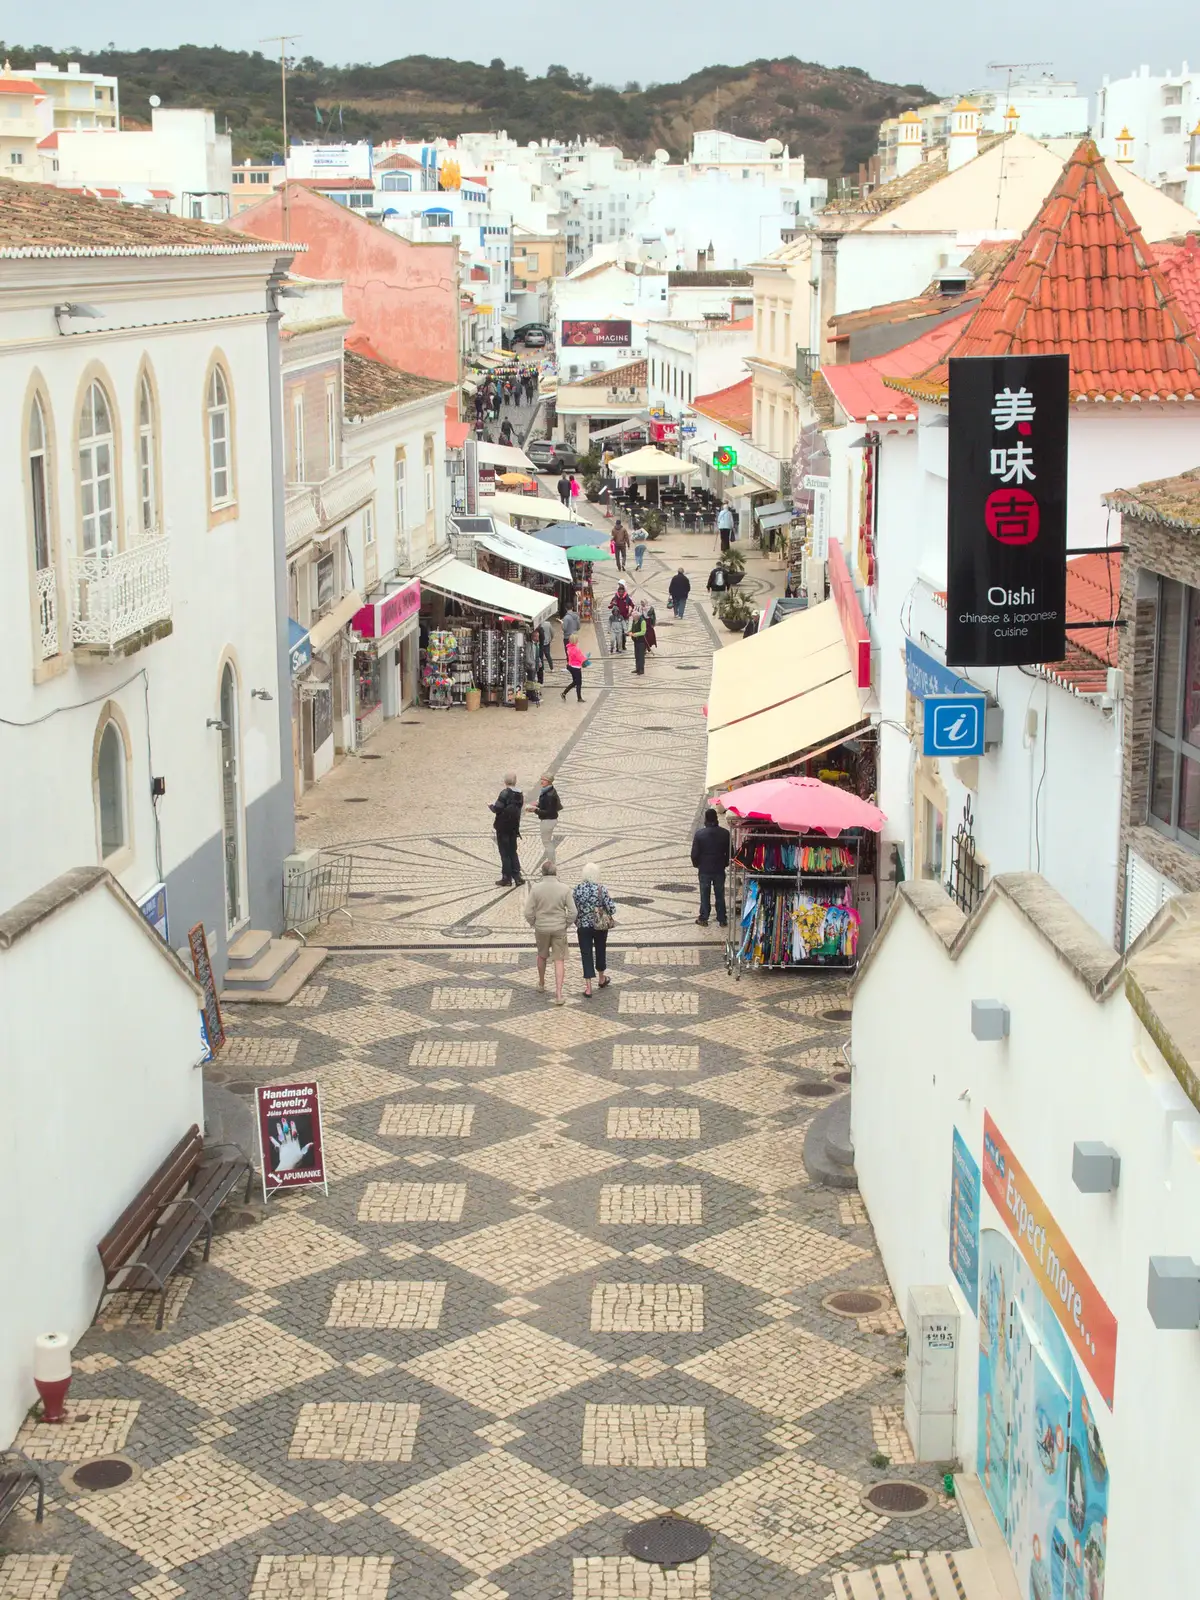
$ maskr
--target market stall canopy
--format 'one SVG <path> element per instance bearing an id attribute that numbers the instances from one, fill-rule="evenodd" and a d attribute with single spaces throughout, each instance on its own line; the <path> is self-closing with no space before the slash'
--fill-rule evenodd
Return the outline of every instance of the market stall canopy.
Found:
<path id="1" fill-rule="evenodd" d="M 845 829 L 860 827 L 879 833 L 887 820 L 878 807 L 850 792 L 814 778 L 786 776 L 766 780 L 737 789 L 721 797 L 719 803 L 727 813 L 744 820 L 766 820 L 790 831 L 816 832 L 835 837 Z"/>
<path id="2" fill-rule="evenodd" d="M 648 445 L 640 449 L 618 457 L 610 464 L 612 473 L 618 477 L 642 477 L 659 478 L 690 475 L 700 471 L 698 464 L 685 461 L 654 446 Z"/>
<path id="3" fill-rule="evenodd" d="M 549 543 L 517 530 L 509 524 L 492 518 L 492 532 L 475 533 L 475 543 L 495 555 L 529 570 L 540 572 L 559 581 L 571 582 L 571 575 L 568 558 L 560 549 Z"/>
<path id="4" fill-rule="evenodd" d="M 756 512 L 756 518 L 761 528 L 769 530 L 782 526 L 792 521 L 796 515 L 791 507 L 784 509 L 777 509 L 766 512 Z"/>
<path id="5" fill-rule="evenodd" d="M 516 470 L 533 474 L 536 470 L 533 463 L 520 448 L 495 443 L 479 442 L 476 447 L 477 460 L 482 464 L 502 467 L 507 470 Z"/>
<path id="6" fill-rule="evenodd" d="M 586 532 L 591 530 L 582 522 L 558 521 L 548 526 L 537 529 L 533 535 L 537 540 L 556 545 L 564 551 L 583 542 Z"/>
<path id="7" fill-rule="evenodd" d="M 421 587 L 503 616 L 515 616 L 531 622 L 538 622 L 553 614 L 557 608 L 556 597 L 535 591 L 482 571 L 451 556 L 421 574 Z"/>
<path id="8" fill-rule="evenodd" d="M 589 562 L 593 563 L 610 561 L 614 559 L 609 550 L 593 546 L 577 545 L 566 548 L 566 556 L 569 561 Z"/>
<path id="9" fill-rule="evenodd" d="M 645 414 L 642 420 L 634 419 L 614 424 L 589 432 L 589 444 L 600 441 L 646 434 L 649 418 Z"/>
<path id="10" fill-rule="evenodd" d="M 731 501 L 751 498 L 753 495 L 770 493 L 770 491 L 760 486 L 742 483 L 724 491 L 724 500 Z"/>
<path id="11" fill-rule="evenodd" d="M 537 489 L 537 480 L 527 474 L 514 470 L 498 475 L 496 481 L 508 488 L 519 488 L 523 490 Z"/>
<path id="12" fill-rule="evenodd" d="M 326 648 L 362 607 L 363 601 L 357 591 L 353 591 L 341 599 L 333 609 L 311 625 L 309 636 L 312 652 L 318 652 Z"/>
<path id="13" fill-rule="evenodd" d="M 836 604 L 829 600 L 715 653 L 709 702 L 706 785 L 713 789 L 819 751 L 860 731 L 867 723 Z"/>
<path id="14" fill-rule="evenodd" d="M 562 504 L 558 497 L 527 495 L 499 491 L 493 495 L 479 494 L 478 509 L 480 515 L 493 515 L 508 518 L 515 516 L 555 522 L 562 521 L 564 514 Z"/>

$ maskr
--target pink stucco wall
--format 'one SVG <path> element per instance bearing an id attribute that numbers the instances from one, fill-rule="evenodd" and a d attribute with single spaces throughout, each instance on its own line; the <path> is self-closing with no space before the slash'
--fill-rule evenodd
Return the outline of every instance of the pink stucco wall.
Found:
<path id="1" fill-rule="evenodd" d="M 298 185 L 288 186 L 288 240 L 308 247 L 296 257 L 294 271 L 301 277 L 342 280 L 345 312 L 356 323 L 352 335 L 364 337 L 386 362 L 419 375 L 453 381 L 457 376 L 457 340 L 456 245 L 415 244 Z M 281 191 L 232 219 L 228 226 L 266 240 L 284 240 L 283 199 Z"/>

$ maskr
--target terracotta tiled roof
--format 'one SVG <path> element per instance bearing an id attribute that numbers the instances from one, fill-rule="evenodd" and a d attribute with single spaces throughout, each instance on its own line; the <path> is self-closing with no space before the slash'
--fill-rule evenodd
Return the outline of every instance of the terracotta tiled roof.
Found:
<path id="1" fill-rule="evenodd" d="M 350 417 L 371 416 L 394 408 L 410 401 L 446 392 L 452 385 L 406 372 L 347 348 L 344 357 L 344 401 L 346 415 Z"/>
<path id="2" fill-rule="evenodd" d="M 31 95 L 44 97 L 43 92 L 37 84 L 31 80 L 0 75 L 0 94 L 20 95 Z"/>
<path id="3" fill-rule="evenodd" d="M 228 228 L 166 215 L 140 206 L 115 205 L 79 192 L 27 183 L 8 182 L 0 184 L 0 258 L 128 256 L 132 257 L 294 252 L 304 250 L 304 245 L 286 245 L 251 238 Z"/>
<path id="4" fill-rule="evenodd" d="M 611 388 L 643 388 L 647 386 L 648 372 L 648 364 L 646 358 L 630 362 L 603 372 L 592 374 L 571 386 L 586 386 Z"/>
<path id="5" fill-rule="evenodd" d="M 866 195 L 849 196 L 829 203 L 818 217 L 818 228 L 825 217 L 877 216 L 925 191 L 948 174 L 948 149 L 941 148 L 929 154 L 917 167 L 876 187 Z M 981 135 L 978 146 L 981 154 L 1007 135 Z"/>
<path id="6" fill-rule="evenodd" d="M 38 141 L 38 149 L 43 150 L 57 150 L 59 147 L 59 130 L 55 130 L 42 139 Z"/>
<path id="7" fill-rule="evenodd" d="M 1157 243 L 1154 248 L 1168 283 L 1177 298 L 1186 318 L 1193 329 L 1200 331 L 1200 237 L 1191 233 L 1182 241 Z"/>
<path id="8" fill-rule="evenodd" d="M 375 162 L 375 171 L 410 170 L 422 170 L 421 163 L 405 153 L 396 153 Z"/>
<path id="9" fill-rule="evenodd" d="M 753 277 L 749 271 L 739 270 L 728 270 L 694 271 L 672 270 L 667 273 L 669 287 L 704 287 L 708 288 L 741 287 L 753 287 Z"/>
<path id="10" fill-rule="evenodd" d="M 720 390 L 697 396 L 692 403 L 694 410 L 745 435 L 752 431 L 753 378 L 748 378 Z"/>
<path id="11" fill-rule="evenodd" d="M 1200 467 L 1171 478 L 1148 482 L 1130 489 L 1119 489 L 1102 497 L 1106 506 L 1139 519 L 1187 531 L 1200 531 Z"/>
<path id="12" fill-rule="evenodd" d="M 1076 399 L 1177 400 L 1200 398 L 1200 341 L 1092 140 L 1080 142 L 1039 214 L 948 357 L 1065 352 L 1070 356 L 1072 393 Z M 945 399 L 949 372 L 945 358 L 916 379 L 891 379 L 920 398 Z"/>
<path id="13" fill-rule="evenodd" d="M 830 390 L 848 419 L 858 422 L 881 421 L 915 421 L 918 409 L 916 402 L 885 382 L 886 377 L 902 377 L 925 371 L 962 333 L 965 317 L 971 313 L 969 308 L 898 349 L 859 362 L 835 364 L 821 368 L 814 376 L 814 391 L 819 382 Z"/>

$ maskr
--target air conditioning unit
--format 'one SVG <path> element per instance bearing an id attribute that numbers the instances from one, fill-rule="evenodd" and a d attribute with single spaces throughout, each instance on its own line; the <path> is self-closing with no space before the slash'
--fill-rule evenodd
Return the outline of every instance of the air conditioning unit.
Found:
<path id="1" fill-rule="evenodd" d="M 578 377 L 580 370 L 579 364 L 570 364 L 568 367 L 568 375 L 570 379 L 574 379 Z"/>
<path id="2" fill-rule="evenodd" d="M 597 360 L 590 363 L 590 370 L 593 372 L 601 372 L 605 370 L 605 362 Z"/>
<path id="3" fill-rule="evenodd" d="M 319 869 L 321 856 L 318 848 L 294 852 L 285 858 L 283 864 L 284 920 L 285 928 L 301 930 L 319 921 Z"/>

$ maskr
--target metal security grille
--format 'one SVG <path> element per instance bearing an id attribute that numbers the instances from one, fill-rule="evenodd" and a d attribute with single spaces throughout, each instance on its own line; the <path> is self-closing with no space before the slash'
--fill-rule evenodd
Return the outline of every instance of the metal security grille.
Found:
<path id="1" fill-rule="evenodd" d="M 949 863 L 949 874 L 945 887 L 950 897 L 968 916 L 982 900 L 986 879 L 986 869 L 976 856 L 971 803 L 968 797 L 961 821 L 952 841 Z"/>

